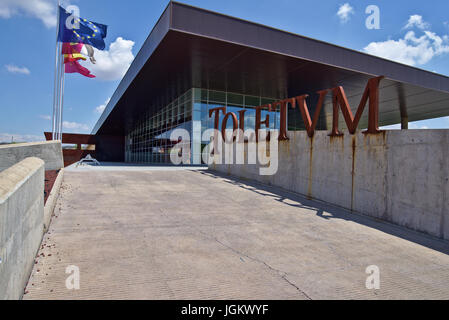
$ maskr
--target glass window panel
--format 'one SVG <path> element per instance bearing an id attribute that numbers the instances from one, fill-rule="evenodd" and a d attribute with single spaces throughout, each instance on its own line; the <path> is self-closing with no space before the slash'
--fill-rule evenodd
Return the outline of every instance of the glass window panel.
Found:
<path id="1" fill-rule="evenodd" d="M 227 96 L 227 104 L 233 104 L 239 106 L 243 106 L 244 104 L 244 96 L 239 94 L 228 93 Z"/>
<path id="2" fill-rule="evenodd" d="M 226 93 L 224 92 L 218 91 L 214 91 L 210 90 L 209 93 L 209 101 L 213 102 L 217 102 L 225 104 L 226 102 Z"/>
<path id="3" fill-rule="evenodd" d="M 201 121 L 204 123 L 208 121 L 209 117 L 209 113 L 207 109 L 204 110 L 204 108 L 201 112 Z"/>
<path id="4" fill-rule="evenodd" d="M 269 112 L 264 110 L 262 110 L 261 113 L 261 121 L 265 121 L 267 116 L 268 114 L 269 116 Z M 268 127 L 264 124 L 261 124 L 261 128 L 266 128 Z M 270 118 L 269 120 L 271 120 L 271 115 Z M 269 128 L 269 125 L 268 126 Z"/>
<path id="5" fill-rule="evenodd" d="M 276 100 L 267 98 L 262 98 L 261 101 L 261 105 L 271 104 L 275 102 L 276 102 Z"/>
<path id="6" fill-rule="evenodd" d="M 200 101 L 201 99 L 201 89 L 197 88 L 193 88 L 195 89 L 192 89 L 194 97 L 195 102 L 196 101 Z"/>
<path id="7" fill-rule="evenodd" d="M 255 110 L 253 109 L 247 109 L 247 110 L 245 113 L 245 122 L 244 120 L 245 125 L 245 129 L 255 129 Z"/>
<path id="8" fill-rule="evenodd" d="M 176 120 L 178 116 L 178 108 L 176 107 L 174 107 L 173 110 L 174 119 Z"/>
<path id="9" fill-rule="evenodd" d="M 185 93 L 184 98 L 185 100 L 183 101 L 187 101 L 192 100 L 192 90 L 189 90 Z"/>
<path id="10" fill-rule="evenodd" d="M 185 108 L 184 104 L 180 104 L 179 109 L 180 111 L 179 112 L 181 113 L 182 117 L 184 117 L 185 109 Z"/>
<path id="11" fill-rule="evenodd" d="M 241 110 L 243 110 L 243 108 L 239 107 L 232 106 L 228 106 L 226 109 L 227 113 L 232 112 L 238 117 L 239 116 L 238 112 Z"/>
<path id="12" fill-rule="evenodd" d="M 200 111 L 202 108 L 202 104 L 199 102 L 194 102 L 193 107 L 194 110 L 196 111 L 196 110 Z"/>
<path id="13" fill-rule="evenodd" d="M 251 96 L 245 96 L 245 105 L 248 106 L 259 106 L 260 104 L 260 99 L 259 97 Z"/>
<path id="14" fill-rule="evenodd" d="M 201 100 L 206 101 L 207 103 L 208 99 L 208 90 L 204 89 L 201 89 Z"/>

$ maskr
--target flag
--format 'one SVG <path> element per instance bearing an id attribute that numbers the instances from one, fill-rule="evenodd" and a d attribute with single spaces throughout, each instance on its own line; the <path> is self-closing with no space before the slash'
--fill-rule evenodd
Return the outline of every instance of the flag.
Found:
<path id="1" fill-rule="evenodd" d="M 66 54 L 81 53 L 81 51 L 84 45 L 81 43 L 75 43 L 71 42 L 73 43 L 63 43 L 62 48 L 62 54 Z"/>
<path id="2" fill-rule="evenodd" d="M 79 43 L 63 43 L 62 48 L 62 53 L 64 57 L 65 73 L 79 73 L 87 77 L 92 78 L 96 76 L 92 75 L 88 69 L 79 64 L 78 60 L 86 60 L 86 58 L 80 53 L 84 45 Z"/>
<path id="3" fill-rule="evenodd" d="M 107 34 L 107 26 L 102 24 L 89 21 L 85 19 L 73 16 L 60 6 L 59 7 L 59 24 L 58 41 L 65 43 L 81 43 L 90 45 L 100 50 L 104 50 L 106 46 L 104 40 Z"/>
<path id="4" fill-rule="evenodd" d="M 82 60 L 88 60 L 81 54 L 64 54 L 64 63 L 72 62 Z"/>
<path id="5" fill-rule="evenodd" d="M 89 70 L 81 65 L 78 61 L 70 61 L 66 63 L 65 64 L 65 73 L 79 73 L 84 76 L 91 78 L 93 78 L 96 76 L 92 74 L 91 75 L 90 70 Z"/>
<path id="6" fill-rule="evenodd" d="M 85 44 L 84 47 L 86 48 L 88 55 L 88 56 L 90 60 L 93 64 L 96 64 L 96 59 L 94 57 L 94 51 L 93 47 L 87 44 Z"/>
<path id="7" fill-rule="evenodd" d="M 64 57 L 64 63 L 72 62 L 80 60 L 88 60 L 81 53 L 82 47 L 83 49 L 84 44 L 74 43 L 63 43 L 62 48 L 62 53 Z"/>

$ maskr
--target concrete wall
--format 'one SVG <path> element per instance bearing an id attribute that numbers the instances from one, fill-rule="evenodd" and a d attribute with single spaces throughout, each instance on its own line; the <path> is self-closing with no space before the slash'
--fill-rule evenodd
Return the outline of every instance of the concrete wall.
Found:
<path id="1" fill-rule="evenodd" d="M 290 141 L 279 142 L 279 167 L 277 173 L 271 176 L 259 176 L 258 165 L 210 165 L 212 169 L 239 177 L 257 180 L 340 206 L 359 213 L 388 221 L 442 238 L 449 239 L 449 130 L 405 130 L 403 131 L 387 131 L 378 135 L 365 135 L 359 132 L 352 136 L 345 132 L 344 137 L 332 138 L 328 136 L 328 132 L 318 131 L 311 140 L 304 131 L 289 133 Z"/>
<path id="2" fill-rule="evenodd" d="M 44 162 L 37 158 L 28 158 L 0 173 L 0 256 L 1 260 L 0 267 L 0 300 L 7 299 L 20 299 L 33 267 L 35 256 L 39 248 L 42 238 L 44 225 L 43 221 L 44 213 Z"/>
<path id="3" fill-rule="evenodd" d="M 45 170 L 58 170 L 64 167 L 62 153 L 61 142 L 57 141 L 49 141 L 45 142 L 27 143 L 0 146 L 0 172 L 29 157 L 36 157 L 42 159 L 45 163 Z"/>

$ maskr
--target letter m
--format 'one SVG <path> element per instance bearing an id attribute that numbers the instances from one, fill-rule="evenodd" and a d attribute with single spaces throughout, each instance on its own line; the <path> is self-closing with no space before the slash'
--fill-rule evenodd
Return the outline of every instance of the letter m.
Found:
<path id="1" fill-rule="evenodd" d="M 339 107 L 340 107 L 350 134 L 355 134 L 362 114 L 369 98 L 368 129 L 364 133 L 376 134 L 380 132 L 378 125 L 379 103 L 379 85 L 384 76 L 380 76 L 369 80 L 364 92 L 354 118 L 345 93 L 343 87 L 340 86 L 332 89 L 333 95 L 333 124 L 330 136 L 338 136 L 343 134 L 338 129 L 339 115 Z"/>

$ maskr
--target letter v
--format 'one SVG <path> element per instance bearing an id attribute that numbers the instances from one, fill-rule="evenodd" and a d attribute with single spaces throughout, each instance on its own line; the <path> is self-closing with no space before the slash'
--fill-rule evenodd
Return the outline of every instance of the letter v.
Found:
<path id="1" fill-rule="evenodd" d="M 319 95 L 319 99 L 314 113 L 313 120 L 311 120 L 309 110 L 305 99 L 309 96 L 307 95 L 302 95 L 295 98 L 299 107 L 308 135 L 311 139 L 314 135 L 314 134 L 319 116 L 323 105 L 324 99 L 329 90 L 322 90 L 317 92 Z"/>

